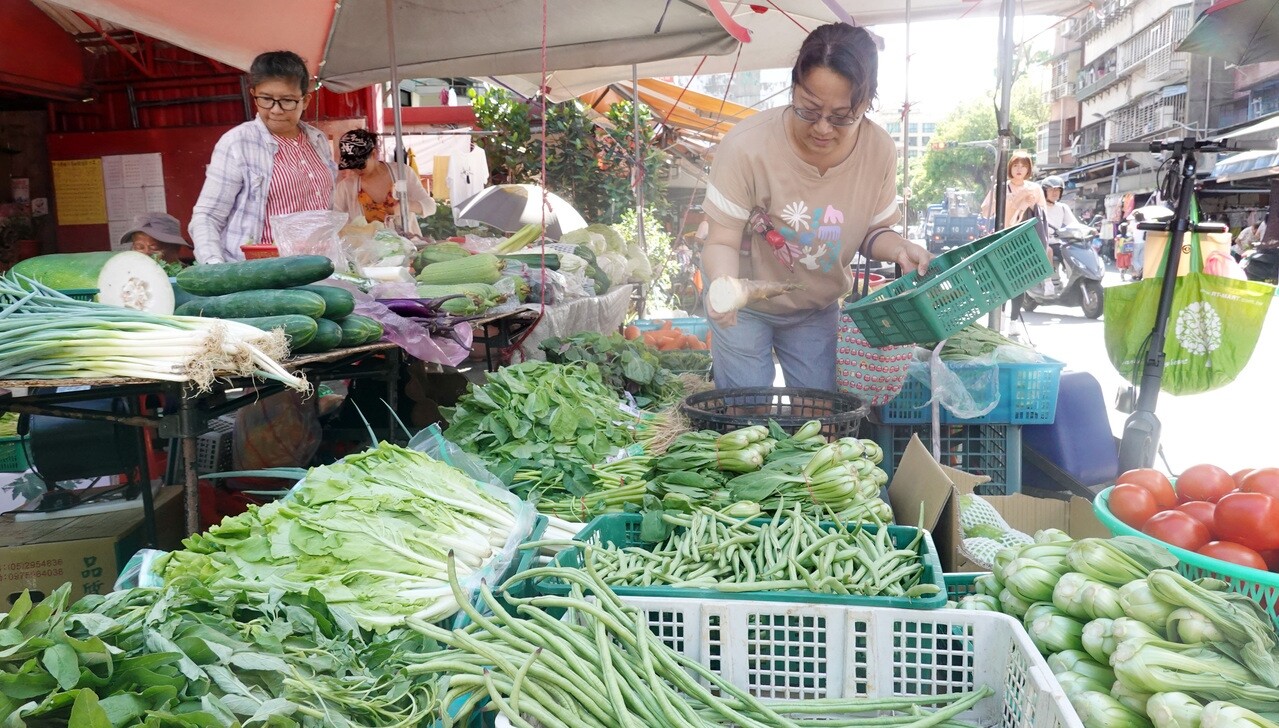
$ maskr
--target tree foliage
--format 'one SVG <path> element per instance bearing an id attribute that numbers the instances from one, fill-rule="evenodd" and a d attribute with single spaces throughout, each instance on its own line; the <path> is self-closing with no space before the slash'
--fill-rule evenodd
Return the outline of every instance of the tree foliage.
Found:
<path id="1" fill-rule="evenodd" d="M 977 200 L 981 200 L 991 185 L 990 178 L 995 174 L 996 154 L 993 147 L 980 146 L 960 147 L 933 148 L 914 160 L 911 168 L 912 210 L 919 211 L 942 200 L 946 187 L 975 191 Z M 932 142 L 936 145 L 952 142 L 970 142 L 997 139 L 997 127 L 993 98 L 988 97 L 969 101 L 953 111 L 938 127 Z M 1014 86 L 1010 116 L 1010 127 L 1018 148 L 1034 153 L 1038 126 L 1047 120 L 1047 107 L 1040 92 L 1024 82 Z"/>
<path id="2" fill-rule="evenodd" d="M 546 104 L 540 119 L 541 102 L 524 103 L 505 90 L 498 89 L 472 93 L 472 105 L 479 127 L 496 133 L 477 138 L 477 144 L 486 150 L 490 168 L 512 183 L 540 183 L 542 142 L 539 124 L 544 118 L 546 133 L 546 188 L 568 200 L 588 222 L 615 223 L 637 204 L 632 178 L 636 164 L 631 102 L 622 101 L 611 106 L 602 125 L 591 118 L 586 107 L 576 100 Z M 643 149 L 644 189 L 646 203 L 661 204 L 665 198 L 658 173 L 664 154 L 655 148 L 651 114 L 647 106 L 640 105 L 640 142 Z"/>

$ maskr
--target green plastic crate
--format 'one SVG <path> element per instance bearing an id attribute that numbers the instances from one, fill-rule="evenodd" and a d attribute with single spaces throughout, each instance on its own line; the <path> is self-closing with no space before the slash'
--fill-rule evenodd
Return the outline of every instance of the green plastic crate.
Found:
<path id="1" fill-rule="evenodd" d="M 935 609 L 944 607 L 947 600 L 939 558 L 930 534 L 926 530 L 920 543 L 920 557 L 923 564 L 921 583 L 935 583 L 940 589 L 938 594 L 919 598 L 825 594 L 798 590 L 773 591 L 725 592 L 709 589 L 666 587 L 644 587 L 612 586 L 613 592 L 623 596 L 685 598 L 712 600 L 744 600 L 891 607 L 911 609 Z M 577 540 L 587 541 L 597 535 L 602 543 L 624 547 L 656 545 L 640 540 L 642 514 L 604 514 L 595 518 L 578 535 Z M 582 548 L 574 547 L 563 551 L 555 557 L 554 565 L 581 568 L 584 562 Z M 907 545 L 914 539 L 918 528 L 889 525 L 890 540 L 899 548 Z M 536 581 L 536 589 L 543 594 L 567 595 L 570 587 L 559 580 L 544 578 Z M 823 521 L 822 528 L 833 529 L 837 524 Z M 754 519 L 755 524 L 769 523 L 771 519 Z M 873 532 L 876 526 L 864 525 Z"/>
<path id="2" fill-rule="evenodd" d="M 1033 220 L 1015 227 L 1000 231 L 950 251 L 932 260 L 927 277 L 912 272 L 845 308 L 869 343 L 875 346 L 934 343 L 945 339 L 1051 275 L 1052 269 Z"/>
<path id="3" fill-rule="evenodd" d="M 22 437 L 18 436 L 11 437 L 0 437 L 0 472 L 15 473 L 25 472 L 29 467 L 26 447 Z"/>
<path id="4" fill-rule="evenodd" d="M 84 301 L 94 301 L 99 293 L 98 289 L 69 289 L 58 291 L 61 293 L 75 300 Z"/>
<path id="5" fill-rule="evenodd" d="M 965 596 L 977 593 L 976 586 L 977 578 L 989 572 L 956 572 L 954 573 L 947 573 L 943 575 L 947 596 L 950 601 L 958 601 Z"/>

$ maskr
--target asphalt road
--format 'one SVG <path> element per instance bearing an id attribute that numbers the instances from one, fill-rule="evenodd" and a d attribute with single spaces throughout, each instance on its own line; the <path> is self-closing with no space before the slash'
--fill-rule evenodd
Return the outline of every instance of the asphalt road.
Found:
<path id="1" fill-rule="evenodd" d="M 1185 396 L 1160 395 L 1157 414 L 1163 426 L 1161 439 L 1168 467 L 1157 461 L 1157 466 L 1174 474 L 1200 462 L 1212 462 L 1228 470 L 1279 465 L 1279 298 L 1275 298 L 1251 361 L 1234 382 L 1214 392 Z M 1120 435 L 1127 415 L 1114 410 L 1115 393 L 1126 383 L 1110 363 L 1105 350 L 1102 321 L 1086 319 L 1079 308 L 1045 307 L 1024 315 L 1030 341 L 1045 354 L 1065 362 L 1068 369 L 1089 372 L 1098 379 L 1109 404 L 1111 432 Z M 1108 286 L 1121 284 L 1117 273 L 1110 272 L 1103 283 Z"/>

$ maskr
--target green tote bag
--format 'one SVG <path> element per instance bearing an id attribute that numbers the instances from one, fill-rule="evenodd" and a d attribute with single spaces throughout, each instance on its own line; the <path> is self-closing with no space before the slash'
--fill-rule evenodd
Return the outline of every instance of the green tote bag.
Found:
<path id="1" fill-rule="evenodd" d="M 1166 358 L 1161 390 L 1176 395 L 1202 393 L 1224 386 L 1234 380 L 1247 364 L 1255 348 L 1270 303 L 1275 293 L 1274 287 L 1263 283 L 1237 280 L 1204 273 L 1198 233 L 1186 233 L 1190 240 L 1191 273 L 1178 278 L 1168 322 L 1164 351 Z M 1105 289 L 1104 330 L 1107 351 L 1111 362 L 1127 380 L 1139 382 L 1155 320 L 1163 277 L 1152 277 L 1130 284 Z M 1166 245 L 1165 259 L 1172 245 Z"/>

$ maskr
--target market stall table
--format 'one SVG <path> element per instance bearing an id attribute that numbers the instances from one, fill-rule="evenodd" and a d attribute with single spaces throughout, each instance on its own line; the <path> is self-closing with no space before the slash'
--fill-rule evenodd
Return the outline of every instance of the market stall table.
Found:
<path id="1" fill-rule="evenodd" d="M 187 533 L 199 532 L 198 474 L 196 468 L 197 439 L 208 430 L 209 421 L 285 389 L 284 385 L 245 377 L 219 378 L 208 391 L 200 392 L 186 382 L 168 382 L 137 378 L 106 377 L 89 379 L 28 379 L 0 380 L 0 410 L 36 415 L 100 421 L 141 428 L 154 428 L 160 437 L 181 440 L 185 499 L 185 521 Z M 312 383 L 345 379 L 381 378 L 387 382 L 387 403 L 391 406 L 387 432 L 393 432 L 400 357 L 400 347 L 390 343 L 376 343 L 293 358 L 282 362 L 285 369 L 304 376 Z M 159 395 L 177 404 L 177 412 L 168 416 L 163 413 L 144 414 L 134 405 L 127 414 L 76 408 L 74 404 L 106 398 L 123 398 L 134 401 L 145 395 Z M 145 458 L 140 458 L 145 531 L 148 543 L 155 544 L 155 528 L 149 468 Z M 17 394 L 13 390 L 72 388 L 76 390 Z M 250 391 L 243 396 L 227 397 L 229 393 L 241 389 Z"/>
<path id="2" fill-rule="evenodd" d="M 551 337 L 589 331 L 604 333 L 617 331 L 625 320 L 635 286 L 626 283 L 603 295 L 587 297 L 542 307 L 532 304 L 520 309 L 471 321 L 476 330 L 474 341 L 486 346 L 485 358 L 487 370 L 494 371 L 493 348 L 506 349 L 518 343 L 522 360 L 543 358 L 538 347 L 541 341 Z M 488 334 L 488 327 L 496 328 L 496 333 Z"/>

